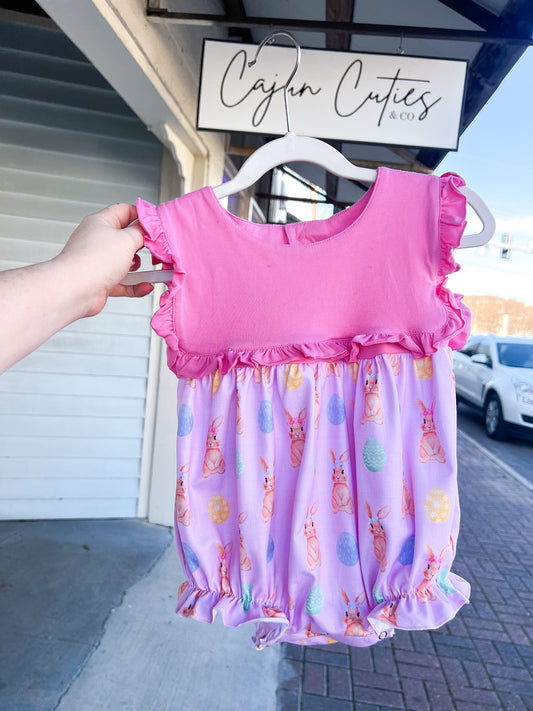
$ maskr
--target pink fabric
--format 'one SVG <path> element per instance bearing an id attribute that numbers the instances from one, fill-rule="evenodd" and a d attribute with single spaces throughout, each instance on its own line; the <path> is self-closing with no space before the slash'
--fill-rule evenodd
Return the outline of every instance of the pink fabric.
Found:
<path id="1" fill-rule="evenodd" d="M 439 177 L 381 169 L 374 185 L 357 204 L 326 220 L 286 225 L 259 225 L 234 217 L 223 208 L 209 187 L 156 207 L 139 199 L 137 207 L 141 223 L 146 232 L 146 245 L 165 267 L 175 269 L 172 282 L 152 323 L 156 332 L 167 340 L 169 368 L 179 376 L 199 378 L 217 368 L 223 375 L 236 366 L 255 366 L 340 359 L 355 362 L 363 345 L 394 344 L 396 352 L 411 352 L 422 358 L 444 344 L 456 349 L 464 345 L 469 326 L 469 312 L 445 286 L 445 275 L 456 270 L 451 250 L 459 244 L 464 227 L 466 200 L 456 188 L 465 182 L 453 173 Z"/>
<path id="2" fill-rule="evenodd" d="M 170 366 L 180 378 L 178 385 L 178 433 L 175 524 L 178 547 L 187 579 L 179 591 L 177 612 L 209 623 L 219 611 L 226 625 L 255 624 L 254 642 L 258 649 L 280 641 L 317 645 L 337 641 L 364 647 L 393 634 L 395 629 L 429 629 L 445 624 L 469 598 L 469 584 L 451 572 L 459 528 L 455 441 L 455 398 L 449 345 L 462 346 L 468 334 L 468 312 L 445 286 L 446 275 L 457 269 L 452 253 L 464 229 L 465 199 L 456 188 L 464 183 L 456 176 L 435 177 L 380 170 L 376 185 L 354 206 L 326 221 L 285 226 L 258 226 L 229 216 L 208 188 L 158 207 L 139 201 L 138 210 L 153 257 L 174 269 L 174 277 L 153 320 L 154 329 L 167 339 Z"/>

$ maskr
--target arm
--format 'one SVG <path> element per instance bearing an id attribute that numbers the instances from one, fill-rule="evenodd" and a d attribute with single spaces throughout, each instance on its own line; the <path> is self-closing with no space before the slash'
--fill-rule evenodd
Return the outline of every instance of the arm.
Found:
<path id="1" fill-rule="evenodd" d="M 140 260 L 136 253 L 143 245 L 142 231 L 138 223 L 129 225 L 137 216 L 134 206 L 124 204 L 110 206 L 84 219 L 72 234 L 61 253 L 49 261 L 17 269 L 0 272 L 0 373 L 31 352 L 59 330 L 77 319 L 98 314 L 103 308 L 109 296 L 141 297 L 151 292 L 153 287 L 146 283 L 125 287 L 119 283 L 133 265 L 138 268 Z"/>

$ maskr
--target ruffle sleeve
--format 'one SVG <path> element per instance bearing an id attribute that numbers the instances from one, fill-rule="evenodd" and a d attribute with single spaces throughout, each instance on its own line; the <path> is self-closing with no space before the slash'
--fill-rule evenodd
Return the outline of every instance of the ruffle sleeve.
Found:
<path id="1" fill-rule="evenodd" d="M 161 264 L 163 269 L 172 270 L 173 274 L 171 282 L 167 283 L 168 289 L 160 296 L 160 307 L 153 316 L 151 322 L 152 327 L 157 334 L 165 339 L 168 347 L 167 356 L 168 365 L 174 372 L 180 350 L 179 343 L 174 324 L 174 297 L 181 287 L 185 273 L 180 262 L 179 257 L 171 248 L 165 232 L 157 206 L 138 198 L 137 203 L 137 212 L 140 224 L 144 232 L 144 245 L 152 253 L 152 263 Z"/>
<path id="2" fill-rule="evenodd" d="M 144 233 L 144 245 L 151 252 L 153 264 L 162 264 L 164 269 L 173 269 L 174 265 L 173 257 L 159 216 L 157 206 L 138 198 L 137 201 L 137 212 L 140 223 Z"/>
<path id="3" fill-rule="evenodd" d="M 447 345 L 453 349 L 459 349 L 464 346 L 468 338 L 470 330 L 470 311 L 461 301 L 463 296 L 452 292 L 446 287 L 447 277 L 451 274 L 457 272 L 460 268 L 453 256 L 453 249 L 459 246 L 466 224 L 466 198 L 460 189 L 466 182 L 458 175 L 454 173 L 447 173 L 440 177 L 440 201 L 439 220 L 440 258 L 437 276 L 437 294 L 446 311 L 446 318 L 444 326 L 440 333 L 435 334 L 435 346 Z"/>

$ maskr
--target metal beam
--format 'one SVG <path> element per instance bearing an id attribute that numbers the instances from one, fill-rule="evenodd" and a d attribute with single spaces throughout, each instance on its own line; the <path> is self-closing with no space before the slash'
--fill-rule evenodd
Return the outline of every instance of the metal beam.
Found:
<path id="1" fill-rule="evenodd" d="M 355 0 L 326 0 L 325 13 L 325 21 L 348 22 L 352 22 L 353 18 Z M 326 49 L 332 49 L 344 51 L 349 51 L 351 47 L 351 35 L 334 32 L 327 32 L 325 36 L 325 45 Z M 326 194 L 333 197 L 336 200 L 338 196 L 339 182 L 339 177 L 327 171 L 326 176 Z M 340 151 L 342 147 L 340 141 L 331 141 L 332 146 Z"/>
<path id="2" fill-rule="evenodd" d="M 406 37 L 437 40 L 474 42 L 490 44 L 520 45 L 524 47 L 533 45 L 532 33 L 506 31 L 499 27 L 498 31 L 479 31 L 424 27 L 346 22 L 305 20 L 288 18 L 280 20 L 263 17 L 241 17 L 200 13 L 171 12 L 164 9 L 147 9 L 147 18 L 155 22 L 159 22 L 201 26 L 216 26 L 235 27 L 252 29 L 261 28 L 297 30 L 316 32 L 337 32 L 341 34 L 392 37 Z"/>
<path id="3" fill-rule="evenodd" d="M 326 16 L 325 18 L 327 22 L 336 22 L 351 23 L 353 19 L 354 7 L 355 0 L 326 0 Z M 350 35 L 336 32 L 327 32 L 325 40 L 326 49 L 336 49 L 349 52 L 350 48 L 351 39 Z"/>
<path id="4" fill-rule="evenodd" d="M 223 0 L 224 11 L 227 16 L 235 17 L 245 22 L 246 18 L 245 8 L 244 10 L 243 0 Z M 246 26 L 230 28 L 229 37 L 233 37 L 236 35 L 240 36 L 243 41 L 249 44 L 253 43 L 253 40 L 250 28 Z"/>
<path id="5" fill-rule="evenodd" d="M 439 2 L 463 17 L 473 22 L 488 32 L 498 32 L 498 26 L 499 16 L 496 14 L 484 8 L 472 0 L 437 0 Z"/>

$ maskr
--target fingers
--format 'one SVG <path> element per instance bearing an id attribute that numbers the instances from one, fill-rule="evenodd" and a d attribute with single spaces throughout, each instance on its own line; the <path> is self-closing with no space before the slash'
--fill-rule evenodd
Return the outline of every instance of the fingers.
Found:
<path id="1" fill-rule="evenodd" d="M 141 260 L 140 256 L 136 253 L 133 257 L 131 266 L 129 271 L 134 271 L 138 270 L 141 264 Z"/>
<path id="2" fill-rule="evenodd" d="M 121 297 L 140 298 L 147 295 L 153 291 L 153 285 L 147 282 L 141 282 L 143 283 L 132 285 L 125 285 L 119 284 L 112 288 L 108 296 L 117 297 Z"/>
<path id="3" fill-rule="evenodd" d="M 127 228 L 132 223 L 137 220 L 137 214 L 136 207 L 133 205 L 125 203 L 119 203 L 106 207 L 97 214 L 103 218 L 110 226 L 119 229 Z M 137 221 L 137 229 L 142 231 Z"/>
<path id="4" fill-rule="evenodd" d="M 108 206 L 94 216 L 101 219 L 110 227 L 122 231 L 133 239 L 135 249 L 140 249 L 144 243 L 144 232 L 137 218 L 136 206 L 125 203 L 121 203 Z"/>

